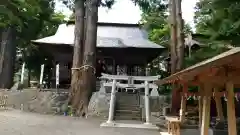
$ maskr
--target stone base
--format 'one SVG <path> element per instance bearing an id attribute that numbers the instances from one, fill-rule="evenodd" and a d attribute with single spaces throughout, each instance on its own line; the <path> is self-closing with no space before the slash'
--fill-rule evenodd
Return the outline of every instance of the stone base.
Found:
<path id="1" fill-rule="evenodd" d="M 151 129 L 158 130 L 159 128 L 155 125 L 149 123 L 145 124 L 133 124 L 119 123 L 114 122 L 110 123 L 104 122 L 106 123 L 103 123 L 99 126 L 102 127 L 113 127 L 128 128 L 132 128 L 147 129 Z"/>
<path id="2" fill-rule="evenodd" d="M 160 132 L 160 135 L 172 135 L 167 132 Z"/>

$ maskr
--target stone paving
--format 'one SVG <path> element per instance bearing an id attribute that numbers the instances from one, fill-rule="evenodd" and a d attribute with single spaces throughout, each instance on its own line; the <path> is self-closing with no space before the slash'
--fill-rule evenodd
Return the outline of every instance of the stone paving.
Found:
<path id="1" fill-rule="evenodd" d="M 102 121 L 98 119 L 85 119 L 69 117 L 59 116 L 44 115 L 32 113 L 28 113 L 15 110 L 1 111 L 0 109 L 0 135 L 159 135 L 159 132 L 155 130 L 149 130 L 126 128 L 100 128 L 100 124 Z"/>

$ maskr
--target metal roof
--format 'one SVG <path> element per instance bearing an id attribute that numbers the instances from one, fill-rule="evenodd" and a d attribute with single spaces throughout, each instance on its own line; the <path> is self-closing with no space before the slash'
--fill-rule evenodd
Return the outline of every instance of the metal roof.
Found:
<path id="1" fill-rule="evenodd" d="M 156 48 L 160 49 L 165 47 L 159 45 L 148 40 L 148 36 L 146 31 L 142 29 L 137 25 L 133 26 L 121 25 L 113 25 L 110 24 L 106 25 L 98 25 L 97 36 L 97 47 L 101 47 L 122 48 L 126 48 L 130 47 L 141 48 Z M 37 43 L 53 44 L 58 45 L 64 45 L 62 44 L 69 45 L 73 45 L 74 41 L 74 25 L 60 24 L 57 31 L 55 35 L 36 40 L 31 41 Z"/>

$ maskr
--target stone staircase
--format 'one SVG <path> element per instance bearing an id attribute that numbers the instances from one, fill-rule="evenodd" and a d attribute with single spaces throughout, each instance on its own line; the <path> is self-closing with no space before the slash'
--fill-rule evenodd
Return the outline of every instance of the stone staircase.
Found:
<path id="1" fill-rule="evenodd" d="M 96 83 L 96 90 L 99 91 L 101 86 L 101 84 L 99 80 L 97 80 Z"/>
<path id="2" fill-rule="evenodd" d="M 141 114 L 140 99 L 139 95 L 135 93 L 131 93 L 119 92 L 117 93 L 116 94 L 116 102 L 115 115 L 114 119 L 117 120 L 140 120 L 142 119 Z"/>

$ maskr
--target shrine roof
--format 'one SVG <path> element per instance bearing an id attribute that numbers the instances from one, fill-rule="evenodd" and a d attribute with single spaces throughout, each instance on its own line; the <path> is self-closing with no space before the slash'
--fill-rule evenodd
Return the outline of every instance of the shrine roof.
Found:
<path id="1" fill-rule="evenodd" d="M 97 47 L 122 48 L 130 48 L 128 47 L 137 48 L 146 48 L 163 49 L 164 47 L 148 40 L 148 35 L 146 31 L 142 29 L 141 28 L 138 24 L 128 24 L 108 23 L 98 23 L 97 36 Z M 41 39 L 33 40 L 32 43 L 43 44 L 64 45 L 68 45 L 72 46 L 74 42 L 74 24 L 60 24 L 57 31 L 53 36 L 46 37 Z"/>
<path id="2" fill-rule="evenodd" d="M 209 69 L 217 68 L 222 67 L 228 65 L 235 67 L 237 67 L 239 64 L 237 60 L 239 60 L 240 56 L 240 47 L 235 47 L 237 48 L 234 48 L 221 54 L 214 57 L 206 60 L 194 65 L 187 68 L 172 75 L 161 80 L 155 81 L 155 83 L 159 85 L 176 82 L 177 81 L 179 80 L 188 81 L 193 78 L 199 75 L 205 71 Z M 239 69 L 239 66 L 238 67 Z"/>

